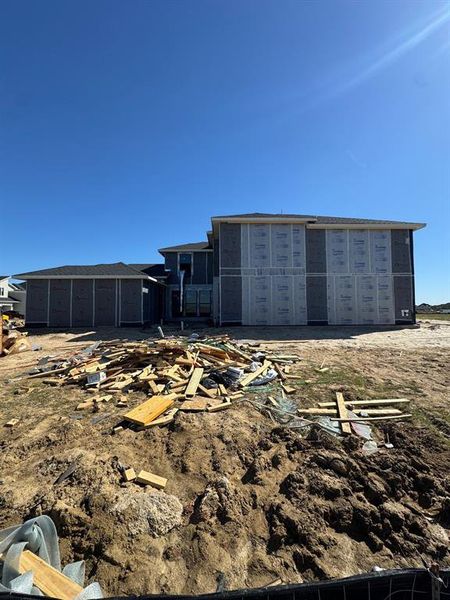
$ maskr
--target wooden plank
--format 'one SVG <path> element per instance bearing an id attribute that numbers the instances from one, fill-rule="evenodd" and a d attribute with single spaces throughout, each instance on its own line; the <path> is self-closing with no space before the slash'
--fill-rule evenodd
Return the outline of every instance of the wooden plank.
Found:
<path id="1" fill-rule="evenodd" d="M 146 485 L 150 485 L 158 489 L 164 489 L 167 483 L 167 479 L 154 474 L 147 471 L 141 470 L 138 474 L 136 478 L 136 482 Z"/>
<path id="2" fill-rule="evenodd" d="M 167 394 L 169 395 L 154 396 L 137 407 L 126 413 L 123 418 L 144 427 L 155 419 L 172 406 L 176 398 L 176 394 Z"/>
<path id="3" fill-rule="evenodd" d="M 45 595 L 62 600 L 72 600 L 83 591 L 83 588 L 40 558 L 28 550 L 24 550 L 20 556 L 19 571 L 22 574 L 28 571 L 33 571 L 33 579 L 34 585 L 40 589 Z"/>
<path id="4" fill-rule="evenodd" d="M 250 373 L 245 376 L 238 382 L 240 387 L 244 387 L 248 385 L 255 379 L 261 375 L 269 368 L 273 365 L 268 361 L 264 361 L 264 364 L 254 372 Z"/>
<path id="5" fill-rule="evenodd" d="M 340 392 L 336 392 L 336 403 L 337 407 L 338 417 L 344 419 L 348 419 L 348 414 L 343 394 Z M 352 432 L 350 423 L 343 421 L 341 425 L 342 432 L 345 434 L 351 434 Z"/>
<path id="6" fill-rule="evenodd" d="M 225 387 L 221 382 L 219 385 L 219 387 L 220 395 L 225 396 L 227 396 L 228 393 L 226 388 Z"/>
<path id="7" fill-rule="evenodd" d="M 206 396 L 212 399 L 215 399 L 217 396 L 217 389 L 210 389 L 206 388 L 200 384 L 198 386 L 198 391 L 200 391 Z"/>
<path id="8" fill-rule="evenodd" d="M 395 420 L 407 418 L 411 418 L 412 414 L 403 413 L 399 415 L 376 416 L 372 417 L 363 417 L 355 419 L 350 419 L 348 418 L 344 421 L 350 423 L 353 422 L 364 422 L 388 420 Z M 343 419 L 331 417 L 331 421 L 343 421 Z"/>
<path id="9" fill-rule="evenodd" d="M 10 420 L 4 425 L 7 427 L 13 427 L 19 423 L 19 419 L 18 418 L 14 418 Z"/>
<path id="10" fill-rule="evenodd" d="M 366 406 L 372 405 L 377 406 L 384 405 L 409 403 L 411 400 L 402 398 L 402 399 L 377 399 L 349 401 L 347 399 L 345 402 L 346 406 Z M 320 402 L 317 404 L 321 407 L 333 407 L 337 404 L 334 402 Z"/>
<path id="11" fill-rule="evenodd" d="M 224 410 L 230 408 L 232 405 L 233 404 L 229 401 L 213 406 L 208 406 L 207 408 L 207 412 L 216 412 Z"/>
<path id="12" fill-rule="evenodd" d="M 285 373 L 277 363 L 274 363 L 274 368 L 278 374 L 282 381 L 286 379 L 286 375 Z"/>
<path id="13" fill-rule="evenodd" d="M 353 410 L 354 414 L 361 415 L 359 414 L 364 413 L 369 416 L 392 415 L 400 414 L 402 412 L 398 409 L 392 408 L 386 408 L 384 409 L 363 409 Z M 339 416 L 339 415 L 336 409 L 320 408 L 310 408 L 308 409 L 298 409 L 297 413 L 302 414 L 321 416 Z"/>
<path id="14" fill-rule="evenodd" d="M 198 387 L 203 376 L 204 370 L 203 368 L 196 367 L 193 372 L 188 385 L 185 392 L 186 398 L 195 396 Z"/>

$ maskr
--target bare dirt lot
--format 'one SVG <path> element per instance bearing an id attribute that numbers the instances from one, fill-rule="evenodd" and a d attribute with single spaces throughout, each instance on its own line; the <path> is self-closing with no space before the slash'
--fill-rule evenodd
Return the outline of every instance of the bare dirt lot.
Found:
<path id="1" fill-rule="evenodd" d="M 49 514 L 59 530 L 63 563 L 85 558 L 89 580 L 98 580 L 107 594 L 214 592 L 220 577 L 228 589 L 262 586 L 279 577 L 286 583 L 350 575 L 379 567 L 423 566 L 423 560 L 449 567 L 450 489 L 450 417 L 449 388 L 450 322 L 421 322 L 417 328 L 371 330 L 352 328 L 236 328 L 216 330 L 285 354 L 296 352 L 303 358 L 292 369 L 302 378 L 294 381 L 296 393 L 292 396 L 301 408 L 332 400 L 339 390 L 349 399 L 409 397 L 412 419 L 404 422 L 380 422 L 372 427 L 377 440 L 394 444 L 368 457 L 361 450 L 363 441 L 355 436 L 336 438 L 313 426 L 307 435 L 280 425 L 244 401 L 236 402 L 229 411 L 214 413 L 179 413 L 170 426 L 110 435 L 125 410 L 110 402 L 98 413 L 74 410 L 87 394 L 82 388 L 50 386 L 37 379 L 17 379 L 45 355 L 72 351 L 100 339 L 147 339 L 150 333 L 136 330 L 111 330 L 31 333 L 30 342 L 41 345 L 43 350 L 0 358 L 0 529 L 40 514 Z M 164 493 L 121 481 L 117 463 L 145 469 L 169 479 Z M 53 482 L 74 462 L 75 473 L 58 486 Z M 146 399 L 142 392 L 129 393 L 131 407 Z M 2 426 L 13 417 L 21 420 L 13 429 Z M 329 371 L 316 371 L 323 364 Z"/>

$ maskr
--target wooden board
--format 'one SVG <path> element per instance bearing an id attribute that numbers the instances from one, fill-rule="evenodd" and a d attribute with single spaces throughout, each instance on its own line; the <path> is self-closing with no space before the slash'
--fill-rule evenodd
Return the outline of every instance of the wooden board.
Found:
<path id="1" fill-rule="evenodd" d="M 190 380 L 185 392 L 186 398 L 195 396 L 198 387 L 203 376 L 204 370 L 203 368 L 196 367 L 193 372 L 191 376 Z"/>
<path id="2" fill-rule="evenodd" d="M 269 368 L 273 365 L 268 361 L 264 361 L 264 364 L 254 372 L 250 373 L 245 376 L 238 382 L 240 387 L 244 387 L 246 386 L 261 375 Z"/>
<path id="3" fill-rule="evenodd" d="M 28 550 L 24 550 L 21 555 L 19 566 L 19 572 L 22 574 L 28 571 L 32 571 L 33 575 L 34 585 L 40 589 L 45 595 L 62 600 L 73 600 L 76 596 L 82 592 L 83 588 L 47 563 L 42 559 Z"/>
<path id="4" fill-rule="evenodd" d="M 408 418 L 412 417 L 412 414 L 402 413 L 398 415 L 377 416 L 371 417 L 362 417 L 355 419 L 350 419 L 348 418 L 344 420 L 340 418 L 332 418 L 329 420 L 335 421 L 346 422 L 350 424 L 352 422 L 365 422 L 387 420 L 395 420 Z"/>
<path id="5" fill-rule="evenodd" d="M 410 399 L 400 398 L 398 399 L 377 399 L 349 401 L 345 401 L 345 406 L 367 406 L 371 405 L 378 406 L 396 404 L 410 403 Z M 321 402 L 317 404 L 321 407 L 335 407 L 337 403 L 333 402 Z"/>
<path id="6" fill-rule="evenodd" d="M 124 480 L 127 482 L 134 481 L 132 480 L 136 479 L 136 474 L 134 468 L 130 467 L 132 468 L 125 469 L 124 474 L 123 472 L 124 478 Z"/>
<path id="7" fill-rule="evenodd" d="M 144 427 L 147 425 L 172 406 L 176 397 L 176 394 L 167 394 L 169 395 L 154 396 L 145 402 L 125 414 L 123 418 Z"/>
<path id="8" fill-rule="evenodd" d="M 365 409 L 353 410 L 354 414 L 359 415 L 363 412 L 369 416 L 392 415 L 400 414 L 402 412 L 398 409 L 392 408 L 381 408 L 379 409 Z M 337 410 L 332 408 L 311 408 L 307 409 L 298 409 L 298 413 L 302 415 L 331 416 L 339 416 Z"/>
<path id="9" fill-rule="evenodd" d="M 146 471 L 142 470 L 137 474 L 136 480 L 137 482 L 146 485 L 150 485 L 158 489 L 164 489 L 167 483 L 167 479 Z"/>
<path id="10" fill-rule="evenodd" d="M 339 418 L 346 419 L 348 418 L 348 414 L 343 394 L 340 392 L 336 392 L 336 401 L 338 416 Z M 342 432 L 346 434 L 351 434 L 352 432 L 350 423 L 343 421 L 341 424 Z"/>

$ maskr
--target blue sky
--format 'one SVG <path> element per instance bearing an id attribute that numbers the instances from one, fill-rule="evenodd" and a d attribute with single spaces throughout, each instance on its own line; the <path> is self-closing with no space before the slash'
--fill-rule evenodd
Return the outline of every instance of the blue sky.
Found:
<path id="1" fill-rule="evenodd" d="M 246 212 L 284 212 L 408 220 L 429 223 L 426 229 L 415 233 L 417 301 L 439 302 L 450 301 L 450 3 L 431 1 L 362 1 L 334 0 L 307 2 L 284 0 L 171 1 L 61 0 L 0 1 L 0 202 L 3 209 L 0 272 L 13 273 L 66 264 L 109 262 L 151 262 L 161 260 L 156 248 L 204 238 L 210 216 Z"/>

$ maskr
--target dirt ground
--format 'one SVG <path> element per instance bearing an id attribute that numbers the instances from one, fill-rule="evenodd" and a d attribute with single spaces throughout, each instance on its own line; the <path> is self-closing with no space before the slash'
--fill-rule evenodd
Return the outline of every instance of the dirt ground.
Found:
<path id="1" fill-rule="evenodd" d="M 334 399 L 339 390 L 349 399 L 409 397 L 412 417 L 409 421 L 379 423 L 372 429 L 377 440 L 394 444 L 366 457 L 359 437 L 336 438 L 314 426 L 305 433 L 278 424 L 246 401 L 238 401 L 227 411 L 215 413 L 178 413 L 174 423 L 166 427 L 110 434 L 125 410 L 110 402 L 97 414 L 74 409 L 89 393 L 75 386 L 55 387 L 36 380 L 17 379 L 45 355 L 67 353 L 101 339 L 146 339 L 153 332 L 133 330 L 34 332 L 29 340 L 43 349 L 0 359 L 0 529 L 42 513 L 53 517 L 59 532 L 63 563 L 85 558 L 89 581 L 99 581 L 106 594 L 202 593 L 215 591 L 219 582 L 229 589 L 263 586 L 278 578 L 288 583 L 351 575 L 380 567 L 413 567 L 434 560 L 449 568 L 450 488 L 450 432 L 449 373 L 450 323 L 432 321 L 411 328 L 374 330 L 357 328 L 237 328 L 215 330 L 284 354 L 297 352 L 302 358 L 292 370 L 303 378 L 294 382 L 296 403 L 303 408 Z M 118 464 L 154 472 L 169 479 L 164 493 L 121 481 Z M 55 485 L 56 478 L 75 462 L 75 472 L 61 484 Z M 140 392 L 129 393 L 129 406 L 137 405 L 146 397 Z M 21 419 L 13 429 L 2 426 L 11 418 Z M 273 393 L 266 389 L 259 392 L 259 399 Z M 325 373 L 315 370 L 322 365 L 330 368 Z"/>

